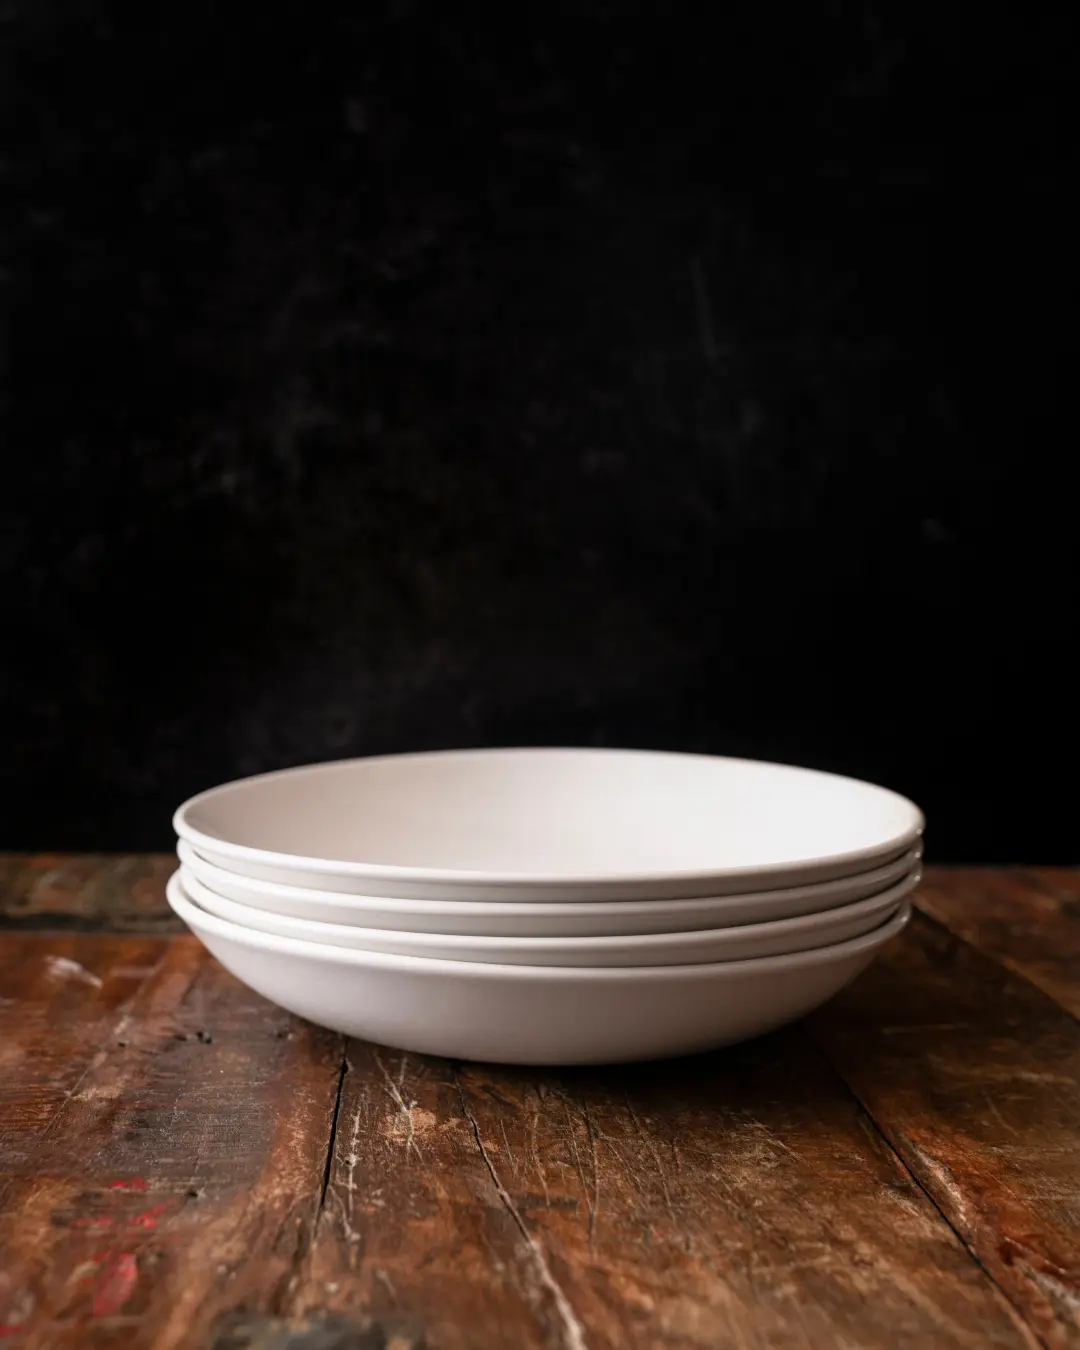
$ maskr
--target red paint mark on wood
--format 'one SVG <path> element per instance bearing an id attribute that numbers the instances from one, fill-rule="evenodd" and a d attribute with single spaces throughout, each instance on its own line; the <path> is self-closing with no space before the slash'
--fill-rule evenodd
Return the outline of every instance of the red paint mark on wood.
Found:
<path id="1" fill-rule="evenodd" d="M 117 1190 L 145 1192 L 149 1185 L 144 1177 L 135 1177 L 129 1179 L 121 1180 L 111 1183 L 108 1189 Z"/>
<path id="2" fill-rule="evenodd" d="M 24 1331 L 24 1327 L 20 1325 L 5 1323 L 0 1323 L 0 1337 L 4 1337 L 17 1335 Z"/>
<path id="3" fill-rule="evenodd" d="M 134 1226 L 150 1229 L 157 1227 L 158 1219 L 177 1201 L 170 1199 L 153 1206 L 149 1209 L 138 1215 L 132 1221 Z"/>
<path id="4" fill-rule="evenodd" d="M 108 1316 L 118 1311 L 131 1295 L 137 1282 L 138 1274 L 136 1259 L 134 1253 L 126 1252 L 115 1257 L 105 1269 L 92 1301 L 91 1314 L 95 1317 Z"/>
<path id="5" fill-rule="evenodd" d="M 69 1227 L 77 1229 L 98 1228 L 106 1228 L 112 1226 L 113 1220 L 107 1216 L 99 1216 L 97 1217 L 80 1217 L 72 1220 Z"/>

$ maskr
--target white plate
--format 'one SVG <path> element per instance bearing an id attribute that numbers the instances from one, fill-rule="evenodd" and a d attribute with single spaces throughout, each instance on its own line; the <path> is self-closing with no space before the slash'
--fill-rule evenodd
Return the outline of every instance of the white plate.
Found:
<path id="1" fill-rule="evenodd" d="M 271 934 L 353 949 L 447 960 L 542 966 L 617 967 L 704 964 L 785 954 L 842 942 L 869 932 L 884 923 L 919 881 L 917 871 L 882 894 L 816 914 L 769 922 L 685 932 L 591 937 L 515 937 L 406 932 L 309 921 L 275 914 L 222 897 L 182 869 L 179 875 L 184 894 L 204 911 L 233 923 Z"/>
<path id="2" fill-rule="evenodd" d="M 780 765 L 704 756 L 632 751 L 536 749 L 451 752 L 365 759 L 286 770 L 218 787 L 188 800 L 173 817 L 177 833 L 210 862 L 260 879 L 330 890 L 409 898 L 532 901 L 622 900 L 708 896 L 820 882 L 876 868 L 912 848 L 921 833 L 924 818 L 911 802 L 885 789 L 846 778 Z"/>
<path id="3" fill-rule="evenodd" d="M 331 947 L 257 932 L 209 915 L 187 900 L 175 876 L 168 885 L 169 904 L 214 954 L 240 981 L 285 1009 L 333 1030 L 404 1050 L 478 1060 L 528 1064 L 600 1063 L 660 1057 L 701 1051 L 761 1034 L 807 1013 L 834 995 L 869 964 L 882 945 L 902 930 L 911 914 L 909 903 L 877 931 L 844 943 L 791 955 L 709 965 L 596 969 L 518 966 L 436 960 Z"/>
<path id="4" fill-rule="evenodd" d="M 739 895 L 685 899 L 567 903 L 428 900 L 413 900 L 355 895 L 304 889 L 254 879 L 211 865 L 182 840 L 176 848 L 186 874 L 191 874 L 218 895 L 276 914 L 318 922 L 426 933 L 477 934 L 489 936 L 550 936 L 573 937 L 688 931 L 761 922 L 814 913 L 876 895 L 910 874 L 919 864 L 921 853 L 914 849 L 884 868 L 816 885 Z"/>

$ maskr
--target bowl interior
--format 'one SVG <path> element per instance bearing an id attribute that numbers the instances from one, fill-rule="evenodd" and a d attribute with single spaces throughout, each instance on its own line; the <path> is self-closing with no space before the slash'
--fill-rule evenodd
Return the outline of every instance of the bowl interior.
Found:
<path id="1" fill-rule="evenodd" d="M 225 785 L 193 798 L 176 813 L 177 832 L 189 841 L 282 859 L 298 859 L 432 875 L 565 880 L 711 873 L 899 851 L 916 838 L 923 820 L 915 805 L 888 790 L 833 775 L 759 762 L 651 752 L 579 750 L 508 750 L 441 753 L 349 761 L 280 772 Z"/>

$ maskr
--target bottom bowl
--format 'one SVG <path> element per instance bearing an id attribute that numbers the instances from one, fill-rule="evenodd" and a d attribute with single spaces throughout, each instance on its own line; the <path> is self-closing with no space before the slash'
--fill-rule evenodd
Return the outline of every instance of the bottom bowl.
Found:
<path id="1" fill-rule="evenodd" d="M 869 964 L 883 944 L 902 930 L 911 914 L 908 903 L 880 929 L 845 942 L 793 954 L 702 965 L 598 968 L 501 965 L 387 954 L 331 946 L 267 934 L 210 915 L 189 901 L 175 875 L 167 886 L 170 906 L 226 968 L 249 987 L 287 1010 L 329 1029 L 407 1051 L 502 1063 L 561 1065 L 642 1060 L 704 1051 L 759 1035 L 804 1015 L 837 993 Z"/>

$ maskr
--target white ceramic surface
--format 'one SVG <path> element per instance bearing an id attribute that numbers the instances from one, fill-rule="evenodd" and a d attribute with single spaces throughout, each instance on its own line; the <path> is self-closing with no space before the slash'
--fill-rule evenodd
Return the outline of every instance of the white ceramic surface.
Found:
<path id="1" fill-rule="evenodd" d="M 287 1010 L 333 1030 L 404 1050 L 470 1059 L 527 1064 L 597 1063 L 652 1058 L 701 1051 L 761 1034 L 803 1015 L 830 998 L 869 964 L 882 945 L 902 930 L 911 912 L 908 904 L 877 931 L 838 945 L 796 954 L 709 965 L 596 969 L 518 966 L 436 960 L 336 948 L 257 932 L 211 916 L 186 899 L 176 876 L 168 886 L 169 903 L 227 969 L 247 985 Z"/>
<path id="2" fill-rule="evenodd" d="M 828 774 L 780 765 L 704 756 L 632 751 L 535 749 L 450 752 L 365 759 L 298 768 L 227 784 L 196 796 L 179 808 L 173 820 L 178 834 L 210 862 L 266 880 L 320 889 L 412 898 L 565 901 L 708 896 L 806 884 L 870 870 L 915 847 L 924 823 L 916 806 L 887 789 Z"/>
<path id="3" fill-rule="evenodd" d="M 916 872 L 882 894 L 816 914 L 768 922 L 687 932 L 590 937 L 509 937 L 406 932 L 315 922 L 279 915 L 220 896 L 181 869 L 181 884 L 187 897 L 208 913 L 242 926 L 277 935 L 353 949 L 447 960 L 542 966 L 618 967 L 704 964 L 785 954 L 838 943 L 863 935 L 884 923 L 919 881 Z"/>
<path id="4" fill-rule="evenodd" d="M 207 863 L 187 842 L 179 841 L 177 851 L 184 869 L 220 896 L 276 914 L 318 922 L 413 932 L 507 936 L 549 936 L 574 937 L 686 931 L 761 922 L 814 913 L 878 894 L 917 869 L 922 853 L 913 849 L 885 867 L 820 884 L 740 895 L 663 900 L 548 903 L 482 901 L 419 900 L 355 895 L 298 888 L 255 879 Z"/>

